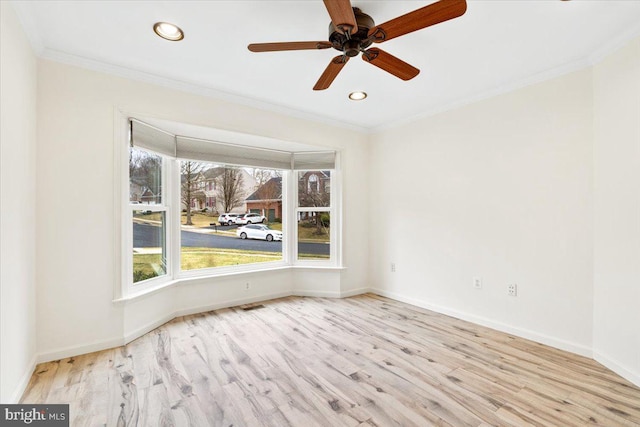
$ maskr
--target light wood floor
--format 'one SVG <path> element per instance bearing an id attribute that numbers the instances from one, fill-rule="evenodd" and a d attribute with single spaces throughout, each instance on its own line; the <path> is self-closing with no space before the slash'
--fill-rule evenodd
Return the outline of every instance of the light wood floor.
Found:
<path id="1" fill-rule="evenodd" d="M 640 426 L 640 390 L 595 361 L 371 294 L 344 299 L 301 298 L 293 297 L 265 302 L 263 308 L 245 311 L 238 307 L 178 318 L 123 347 L 38 365 L 22 401 L 26 403 L 70 403 L 72 426 L 290 426 L 506 426 Z"/>

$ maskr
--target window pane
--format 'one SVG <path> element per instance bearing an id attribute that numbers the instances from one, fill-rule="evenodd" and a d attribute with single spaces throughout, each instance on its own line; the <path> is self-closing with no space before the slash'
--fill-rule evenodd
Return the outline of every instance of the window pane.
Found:
<path id="1" fill-rule="evenodd" d="M 162 203 L 162 157 L 153 153 L 137 148 L 131 146 L 130 151 L 129 173 L 130 181 L 130 195 L 129 199 L 132 204 L 158 204 Z"/>
<path id="2" fill-rule="evenodd" d="M 165 212 L 155 212 L 138 210 L 133 212 L 133 283 L 159 276 L 166 275 L 166 227 Z"/>
<path id="3" fill-rule="evenodd" d="M 330 171 L 300 171 L 298 174 L 298 201 L 299 207 L 330 207 Z"/>
<path id="4" fill-rule="evenodd" d="M 302 260 L 315 259 L 321 259 L 325 260 L 330 258 L 330 212 L 298 212 L 298 259 Z"/>
<path id="5" fill-rule="evenodd" d="M 268 169 L 245 168 L 233 167 L 204 162 L 181 161 L 181 270 L 189 270 L 276 261 L 282 260 L 282 223 L 282 183 L 281 172 Z M 243 225 L 252 225 L 246 229 L 240 230 Z M 251 213 L 246 217 L 240 217 L 246 213 Z"/>

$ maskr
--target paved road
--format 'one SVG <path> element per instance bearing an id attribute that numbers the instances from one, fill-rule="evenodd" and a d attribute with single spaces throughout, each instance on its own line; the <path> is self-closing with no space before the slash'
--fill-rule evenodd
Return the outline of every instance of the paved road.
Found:
<path id="1" fill-rule="evenodd" d="M 181 231 L 181 236 L 182 246 L 189 247 L 204 247 L 228 249 L 239 249 L 272 252 L 282 252 L 282 243 L 274 241 L 270 242 L 259 240 L 243 240 L 239 238 L 221 235 L 196 233 L 198 232 Z M 160 233 L 160 228 L 156 226 L 134 223 L 133 226 L 133 237 L 134 247 L 159 247 L 161 238 Z M 328 244 L 318 243 L 299 243 L 299 252 L 304 254 L 325 255 L 329 255 L 330 248 Z"/>

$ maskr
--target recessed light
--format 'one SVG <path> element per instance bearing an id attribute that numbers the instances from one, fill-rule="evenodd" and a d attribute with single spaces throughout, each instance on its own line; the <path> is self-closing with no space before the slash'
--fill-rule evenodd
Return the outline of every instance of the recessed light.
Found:
<path id="1" fill-rule="evenodd" d="M 153 28 L 155 33 L 162 38 L 171 41 L 179 41 L 184 38 L 184 34 L 182 30 L 177 26 L 173 24 L 165 22 L 156 22 Z"/>
<path id="2" fill-rule="evenodd" d="M 367 98 L 367 94 L 365 92 L 361 91 L 354 91 L 356 92 L 351 92 L 348 97 L 349 97 L 350 100 L 358 101 L 363 100 L 366 98 Z"/>

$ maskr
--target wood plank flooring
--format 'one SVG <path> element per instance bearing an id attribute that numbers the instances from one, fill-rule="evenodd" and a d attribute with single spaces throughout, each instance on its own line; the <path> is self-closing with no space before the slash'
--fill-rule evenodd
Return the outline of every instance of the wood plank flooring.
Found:
<path id="1" fill-rule="evenodd" d="M 292 297 L 264 302 L 264 307 L 246 311 L 239 307 L 177 318 L 123 347 L 38 365 L 22 400 L 26 403 L 70 403 L 71 426 L 397 426 L 632 426 L 640 426 L 640 389 L 592 360 L 392 300 L 369 294 L 345 299 L 302 298 Z"/>

